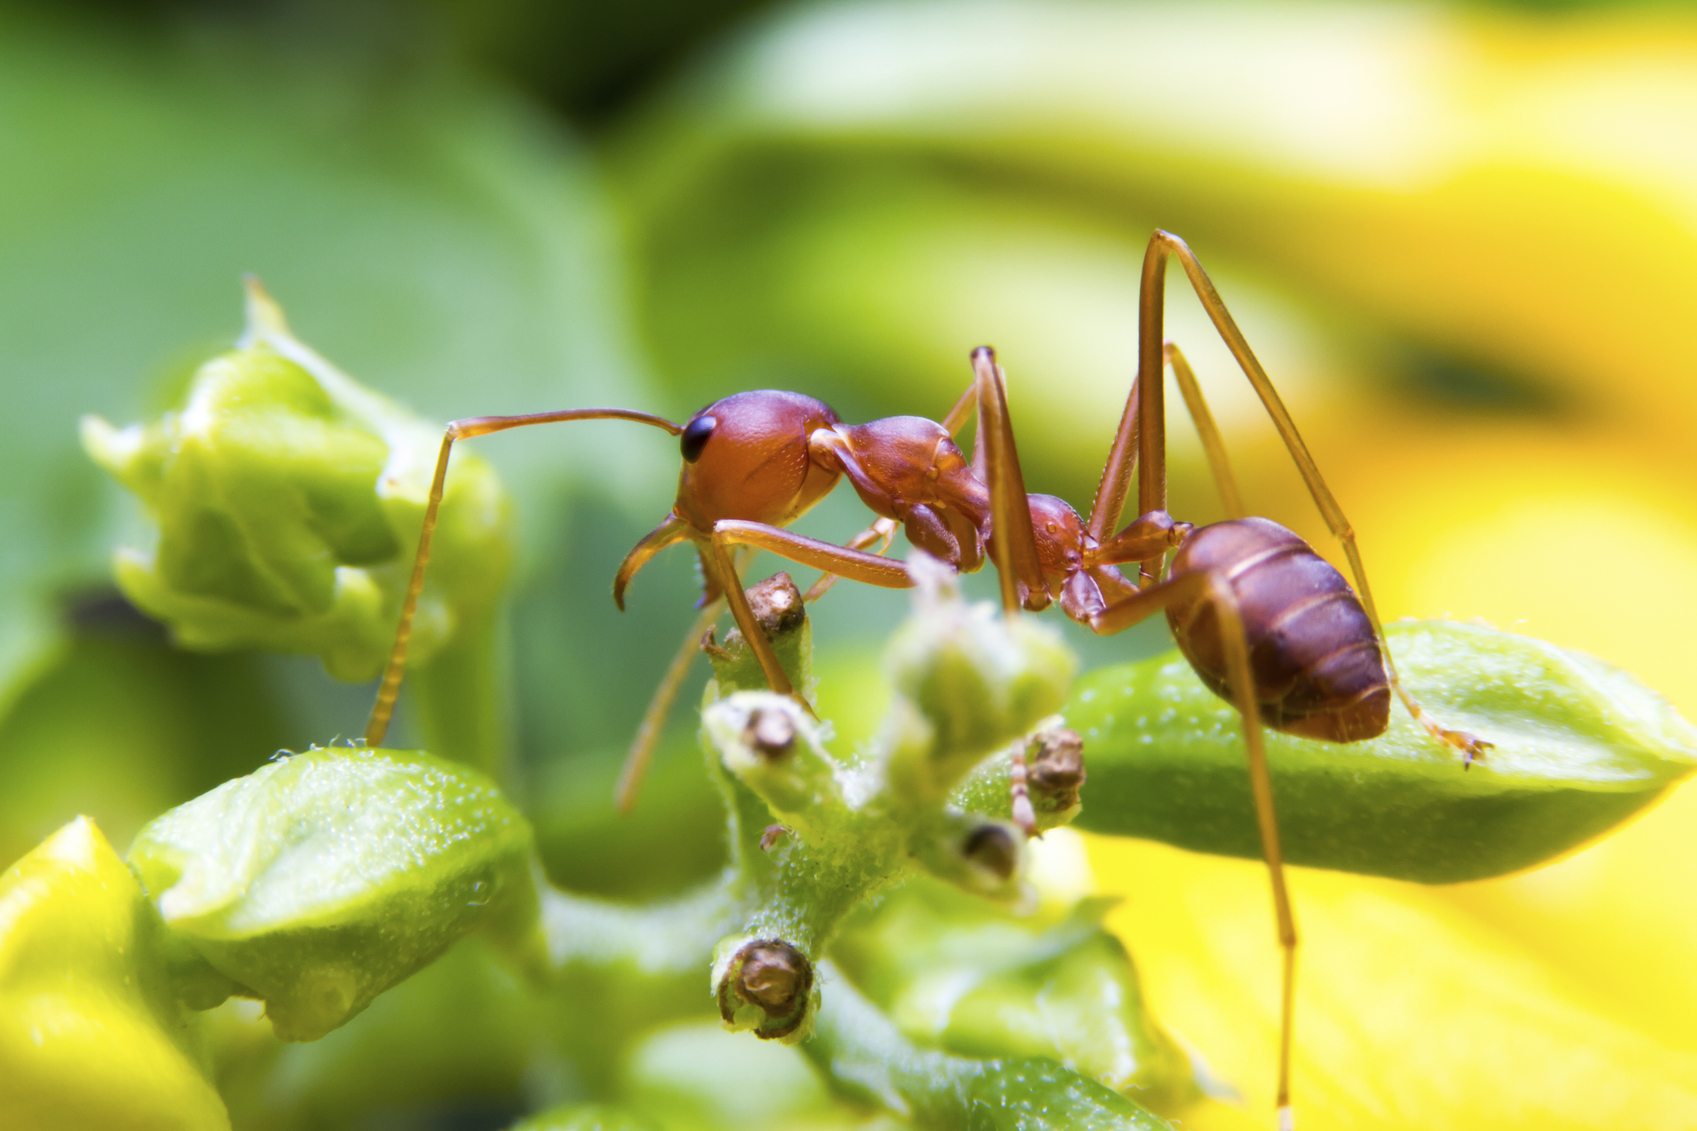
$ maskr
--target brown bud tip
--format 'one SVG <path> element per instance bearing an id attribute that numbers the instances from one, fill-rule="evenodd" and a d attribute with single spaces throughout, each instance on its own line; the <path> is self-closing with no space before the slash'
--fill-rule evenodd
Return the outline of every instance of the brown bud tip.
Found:
<path id="1" fill-rule="evenodd" d="M 806 618 L 805 607 L 799 588 L 787 572 L 779 572 L 766 580 L 748 588 L 745 592 L 756 621 L 769 640 L 799 628 Z"/>
<path id="2" fill-rule="evenodd" d="M 788 756 L 793 748 L 796 736 L 795 724 L 787 714 L 773 710 L 757 710 L 751 714 L 744 732 L 744 738 L 755 752 L 770 761 L 776 761 Z"/>
<path id="3" fill-rule="evenodd" d="M 768 852 L 785 836 L 789 834 L 791 830 L 783 824 L 773 824 L 766 827 L 763 831 L 759 841 L 759 847 L 764 852 Z"/>
<path id="4" fill-rule="evenodd" d="M 1027 748 L 1028 774 L 1028 789 L 1035 806 L 1045 812 L 1058 812 L 1070 809 L 1080 804 L 1080 791 L 1086 780 L 1082 737 L 1075 731 L 1061 726 L 1044 731 L 1033 737 Z"/>
<path id="5" fill-rule="evenodd" d="M 978 826 L 969 833 L 962 846 L 962 856 L 1001 880 L 1012 879 L 1019 861 L 1019 843 L 1004 825 L 987 823 Z"/>
<path id="6" fill-rule="evenodd" d="M 756 1035 L 763 1039 L 781 1038 L 795 1032 L 807 1018 L 815 971 L 807 957 L 789 943 L 778 938 L 748 942 L 734 956 L 718 993 L 721 1015 L 728 1022 L 734 1021 L 740 1005 L 754 1005 L 767 1019 L 755 1028 Z"/>
<path id="7" fill-rule="evenodd" d="M 971 360 L 976 361 L 982 358 L 993 362 L 995 359 L 995 352 L 992 346 L 986 345 L 981 345 L 974 348 L 971 352 L 970 356 Z"/>

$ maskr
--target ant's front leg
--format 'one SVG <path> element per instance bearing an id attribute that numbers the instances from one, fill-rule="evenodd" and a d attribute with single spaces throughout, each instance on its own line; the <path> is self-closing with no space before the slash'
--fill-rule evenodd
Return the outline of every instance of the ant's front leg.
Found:
<path id="1" fill-rule="evenodd" d="M 731 555 L 737 545 L 767 550 L 800 564 L 811 566 L 839 576 L 886 588 L 908 588 L 913 584 L 904 564 L 867 552 L 797 535 L 775 525 L 741 520 L 721 520 L 715 523 L 703 558 L 727 600 L 734 619 L 753 652 L 772 691 L 795 698 L 812 714 L 812 707 L 797 694 L 747 600 Z"/>

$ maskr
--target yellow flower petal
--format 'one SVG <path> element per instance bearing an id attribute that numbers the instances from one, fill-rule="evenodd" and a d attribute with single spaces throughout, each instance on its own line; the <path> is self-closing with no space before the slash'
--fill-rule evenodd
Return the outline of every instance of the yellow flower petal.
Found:
<path id="1" fill-rule="evenodd" d="M 126 1131 L 228 1129 L 229 1121 L 221 1100 L 185 1048 L 186 1031 L 140 954 L 148 924 L 140 885 L 90 820 L 69 823 L 0 876 L 0 1120 L 9 1131 Z"/>
<path id="2" fill-rule="evenodd" d="M 1590 989 L 1528 948 L 1454 907 L 1442 894 L 1410 885 L 1328 873 L 1300 872 L 1292 876 L 1303 943 L 1300 960 L 1294 1088 L 1300 1126 L 1370 1130 L 1631 1128 L 1635 1131 L 1673 1131 L 1697 1126 L 1697 1057 L 1673 1052 L 1599 1008 Z M 1190 1128 L 1241 1127 L 1245 1114 L 1271 1127 L 1277 1045 L 1277 953 L 1264 869 L 1252 863 L 1204 858 L 1161 846 L 1097 839 L 1092 856 L 1101 882 L 1127 899 L 1111 920 L 1140 962 L 1153 1010 L 1244 1102 L 1240 1110 L 1213 1104 L 1183 1118 Z"/>

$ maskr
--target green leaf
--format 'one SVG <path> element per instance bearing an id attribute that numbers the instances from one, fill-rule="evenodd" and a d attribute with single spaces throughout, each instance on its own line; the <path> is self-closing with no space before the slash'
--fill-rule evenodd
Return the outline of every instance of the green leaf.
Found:
<path id="1" fill-rule="evenodd" d="M 188 1020 L 170 992 L 160 948 L 159 924 L 134 877 L 92 822 L 82 817 L 59 830 L 0 876 L 0 1113 L 12 1131 L 74 1131 L 78 1129 L 183 1131 L 228 1128 L 229 1119 L 202 1066 Z"/>
<path id="2" fill-rule="evenodd" d="M 1388 627 L 1388 643 L 1410 691 L 1444 725 L 1466 729 L 1495 745 L 1467 772 L 1455 751 L 1431 738 L 1396 704 L 1386 735 L 1346 746 L 1267 732 L 1280 831 L 1287 861 L 1428 882 L 1450 882 L 1496 875 L 1533 865 L 1593 837 L 1646 805 L 1697 762 L 1697 732 L 1658 696 L 1615 668 L 1542 642 L 1479 626 L 1411 621 Z M 1259 857 L 1237 714 L 1205 688 L 1182 657 L 1174 653 L 1139 663 L 1099 670 L 1080 681 L 1065 715 L 1084 737 L 1088 775 L 1079 827 L 1112 834 L 1145 837 L 1207 852 Z"/>
<path id="3" fill-rule="evenodd" d="M 358 749 L 315 749 L 273 762 L 163 815 L 141 831 L 129 855 L 171 933 L 246 992 L 263 999 L 280 1038 L 310 1041 L 341 1024 L 475 926 L 491 922 L 523 928 L 535 919 L 530 832 L 524 821 L 485 777 L 422 753 Z"/>
<path id="4" fill-rule="evenodd" d="M 921 879 L 907 884 L 845 930 L 832 949 L 833 958 L 907 1037 L 968 1057 L 1045 1056 L 1143 1102 L 1158 1106 L 1191 1096 L 1194 1090 L 1187 1058 L 1149 1016 L 1135 967 L 1120 941 L 1102 927 L 1103 901 L 1081 903 L 1064 918 L 1017 916 L 993 904 Z"/>
<path id="5" fill-rule="evenodd" d="M 815 1038 L 801 1047 L 839 1090 L 856 1099 L 908 1117 L 921 1127 L 978 1131 L 1042 1131 L 1048 1127 L 1073 1131 L 1172 1131 L 1169 1125 L 1131 1100 L 1046 1058 L 979 1059 L 948 1055 L 909 1041 L 828 963 L 821 970 L 831 984 L 831 1007 L 821 1011 Z"/>

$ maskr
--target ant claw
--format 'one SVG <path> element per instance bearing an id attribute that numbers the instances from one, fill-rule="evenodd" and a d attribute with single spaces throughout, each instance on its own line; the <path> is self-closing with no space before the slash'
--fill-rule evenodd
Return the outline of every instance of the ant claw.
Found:
<path id="1" fill-rule="evenodd" d="M 1439 728 L 1438 736 L 1444 741 L 1462 752 L 1464 757 L 1463 766 L 1464 771 L 1470 768 L 1475 762 L 1484 760 L 1486 751 L 1493 748 L 1493 744 L 1467 732 Z"/>

